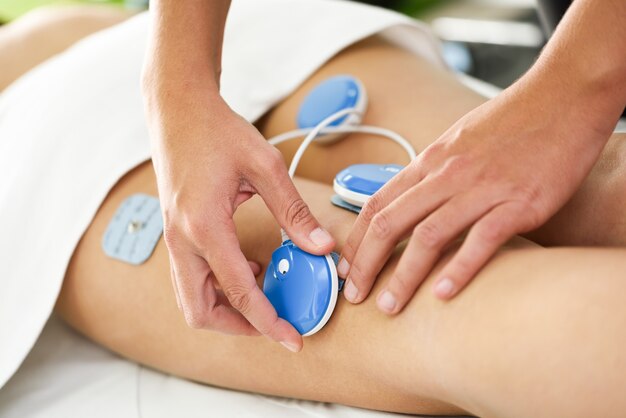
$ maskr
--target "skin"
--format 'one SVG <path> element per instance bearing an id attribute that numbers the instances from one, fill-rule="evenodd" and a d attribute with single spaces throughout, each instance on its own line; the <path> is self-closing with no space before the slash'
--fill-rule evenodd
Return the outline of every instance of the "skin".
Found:
<path id="1" fill-rule="evenodd" d="M 63 51 L 80 39 L 90 34 L 123 21 L 131 15 L 128 11 L 116 7 L 98 6 L 56 6 L 38 8 L 8 25 L 0 27 L 0 87 L 0 92 L 24 73 L 54 55 Z"/>
<path id="2" fill-rule="evenodd" d="M 434 289 L 438 296 L 448 300 L 461 290 L 504 242 L 516 234 L 530 232 L 546 222 L 569 200 L 596 162 L 626 101 L 625 25 L 626 5 L 618 0 L 577 0 L 535 66 L 518 82 L 499 97 L 474 110 L 447 130 L 398 176 L 368 201 L 349 237 L 337 270 L 347 280 L 344 294 L 350 302 L 359 303 L 368 296 L 376 278 L 399 242 L 410 236 L 408 247 L 388 287 L 377 295 L 378 307 L 388 314 L 397 314 L 407 303 L 448 246 L 467 231 L 463 247 L 442 272 Z M 154 30 L 146 64 L 144 85 L 157 179 L 165 224 L 165 238 L 172 260 L 172 278 L 179 303 L 189 326 L 247 335 L 257 331 L 297 352 L 303 344 L 293 328 L 280 319 L 254 284 L 252 269 L 239 249 L 232 217 L 240 204 L 259 192 L 280 224 L 299 247 L 318 255 L 329 251 L 335 243 L 315 219 L 291 183 L 278 155 L 262 141 L 262 137 L 252 126 L 233 113 L 218 95 L 222 38 L 229 1 L 187 2 L 183 5 L 163 0 L 154 3 Z M 212 257 L 222 247 L 228 247 L 228 258 Z M 242 159 L 238 155 L 253 155 L 259 157 Z M 233 309 L 219 302 L 228 300 Z"/>
<path id="3" fill-rule="evenodd" d="M 620 1 L 578 0 L 573 5 L 536 63 L 528 73 L 496 98 L 468 113 L 422 152 L 406 169 L 388 183 L 367 202 L 347 241 L 338 268 L 340 276 L 347 278 L 344 295 L 350 302 L 359 303 L 368 296 L 379 272 L 398 242 L 410 237 L 406 251 L 387 286 L 376 295 L 379 308 L 389 315 L 401 311 L 452 241 L 467 233 L 461 249 L 439 274 L 433 289 L 439 298 L 450 299 L 462 289 L 501 246 L 514 235 L 535 230 L 549 219 L 572 197 L 592 168 L 609 138 L 626 102 L 626 27 L 622 24 L 626 18 L 626 4 Z"/>
<path id="4" fill-rule="evenodd" d="M 224 335 L 216 332 L 189 328 L 177 309 L 169 278 L 169 258 L 163 240 L 146 264 L 135 267 L 106 258 L 100 248 L 100 239 L 117 206 L 132 192 L 157 193 L 156 179 L 148 163 L 127 175 L 111 192 L 75 251 L 56 309 L 62 317 L 86 336 L 122 355 L 168 373 L 206 383 L 252 392 L 340 403 L 362 407 L 410 413 L 451 414 L 465 411 L 485 417 L 619 416 L 626 407 L 621 389 L 626 382 L 624 290 L 625 249 L 543 248 L 517 237 L 490 261 L 469 288 L 451 302 L 443 302 L 428 291 L 418 291 L 405 310 L 392 319 L 379 313 L 373 298 L 355 306 L 341 299 L 328 325 L 321 332 L 309 338 L 300 354 L 289 353 L 266 339 Z M 363 81 L 372 97 L 372 106 L 366 117 L 367 123 L 393 126 L 408 137 L 419 150 L 427 146 L 432 133 L 443 129 L 482 99 L 454 81 L 453 77 L 402 51 L 372 40 L 343 51 L 257 125 L 265 136 L 291 128 L 300 99 L 310 88 L 332 74 L 353 73 Z M 626 158 L 623 137 L 617 135 L 584 186 L 549 228 L 538 230 L 539 241 L 563 236 L 562 246 L 591 231 L 589 238 L 602 244 L 626 238 L 622 218 L 624 202 L 614 198 L 622 192 L 626 179 L 621 168 Z M 358 159 L 403 163 L 405 156 L 394 143 L 375 137 L 352 135 L 333 146 L 314 145 L 304 159 L 300 175 L 324 181 L 334 169 L 350 163 L 346 150 L 356 150 Z M 280 241 L 279 226 L 258 196 L 241 206 L 234 219 L 245 258 L 265 264 Z M 336 238 L 341 249 L 357 216 L 330 205 L 331 185 L 297 178 L 296 185 L 312 210 Z M 389 281 L 403 252 L 399 249 L 384 267 L 374 289 L 382 289 Z M 427 286 L 457 249 L 453 246 L 426 281 Z M 605 237 L 595 228 L 605 222 L 613 225 L 613 234 Z M 588 215 L 600 200 L 607 209 L 600 216 Z M 288 160 L 296 144 L 285 144 L 280 150 Z"/>
<path id="5" fill-rule="evenodd" d="M 241 204 L 257 193 L 262 197 L 282 227 L 296 244 L 306 251 L 316 254 L 327 254 L 334 246 L 334 241 L 313 216 L 289 177 L 279 152 L 267 143 L 257 129 L 231 110 L 218 93 L 224 23 L 230 2 L 221 0 L 186 2 L 161 0 L 151 3 L 153 22 L 143 79 L 143 87 L 155 169 L 164 221 L 164 235 L 171 259 L 173 284 L 180 307 L 188 324 L 194 328 L 212 329 L 239 335 L 262 334 L 282 344 L 291 351 L 300 351 L 303 339 L 291 325 L 278 317 L 273 307 L 255 284 L 253 270 L 256 266 L 247 262 L 235 233 L 234 213 Z"/>
<path id="6" fill-rule="evenodd" d="M 624 291 L 625 250 L 597 248 L 542 248 L 518 237 L 497 253 L 468 288 L 451 302 L 443 303 L 430 292 L 418 291 L 405 310 L 393 319 L 380 314 L 372 298 L 355 307 L 341 300 L 327 327 L 307 341 L 305 349 L 298 355 L 288 353 L 265 339 L 233 336 L 189 328 L 177 309 L 170 282 L 168 252 L 162 239 L 149 261 L 138 268 L 106 258 L 100 248 L 102 233 L 119 204 L 132 192 L 157 193 L 157 184 L 151 165 L 147 162 L 124 177 L 108 195 L 73 255 L 56 310 L 79 331 L 120 354 L 163 371 L 202 382 L 243 390 L 409 413 L 450 414 L 465 410 L 484 417 L 622 416 L 625 407 L 621 389 L 626 379 Z M 299 100 L 313 86 L 331 74 L 353 73 L 364 82 L 373 100 L 365 122 L 394 127 L 411 139 L 416 149 L 426 148 L 433 133 L 442 132 L 451 122 L 483 100 L 457 83 L 453 77 L 408 54 L 371 39 L 342 52 L 257 125 L 265 136 L 291 128 Z M 531 236 L 538 242 L 553 245 L 623 245 L 626 240 L 626 225 L 623 221 L 626 153 L 624 135 L 614 135 L 587 179 L 566 206 Z M 319 181 L 297 179 L 298 190 L 343 246 L 356 216 L 329 203 L 331 173 L 356 159 L 403 163 L 404 153 L 388 141 L 356 134 L 331 147 L 313 146 L 305 157 L 299 174 Z M 261 199 L 253 198 L 237 212 L 235 223 L 245 257 L 266 263 L 279 241 L 278 224 Z M 388 283 L 402 253 L 398 250 L 386 264 L 375 287 L 376 292 Z M 429 285 L 456 250 L 453 246 L 425 282 Z M 280 151 L 289 160 L 295 144 L 285 144 Z"/>

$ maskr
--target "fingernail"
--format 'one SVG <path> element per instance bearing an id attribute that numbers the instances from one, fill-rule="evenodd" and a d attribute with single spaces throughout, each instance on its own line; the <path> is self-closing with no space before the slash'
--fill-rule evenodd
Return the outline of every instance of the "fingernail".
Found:
<path id="1" fill-rule="evenodd" d="M 337 266 L 337 271 L 339 276 L 343 278 L 347 276 L 350 266 L 346 259 L 342 257 Z"/>
<path id="2" fill-rule="evenodd" d="M 380 309 L 387 313 L 391 313 L 396 309 L 397 302 L 394 296 L 388 291 L 384 291 L 379 295 L 377 302 Z"/>
<path id="3" fill-rule="evenodd" d="M 344 295 L 347 300 L 352 303 L 356 303 L 358 294 L 358 290 L 351 280 L 348 280 L 348 281 L 344 289 Z"/>
<path id="4" fill-rule="evenodd" d="M 284 341 L 279 343 L 290 351 L 296 353 L 299 351 L 298 346 L 294 344 Z"/>
<path id="5" fill-rule="evenodd" d="M 451 296 L 454 290 L 454 284 L 451 279 L 447 278 L 443 278 L 434 286 L 434 291 L 437 296 L 441 298 L 445 298 Z"/>
<path id="6" fill-rule="evenodd" d="M 310 240 L 316 245 L 321 247 L 331 244 L 333 240 L 329 233 L 322 228 L 318 227 L 312 231 L 309 235 Z"/>

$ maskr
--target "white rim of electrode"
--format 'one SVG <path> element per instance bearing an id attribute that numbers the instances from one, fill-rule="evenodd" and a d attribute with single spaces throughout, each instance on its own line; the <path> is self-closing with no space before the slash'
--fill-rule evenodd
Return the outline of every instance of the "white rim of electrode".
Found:
<path id="1" fill-rule="evenodd" d="M 338 275 L 336 267 L 334 261 L 328 253 L 325 257 L 331 271 L 331 291 L 330 300 L 326 310 L 321 320 L 309 331 L 302 336 L 305 337 L 310 336 L 321 330 L 326 324 L 329 320 L 335 308 L 338 297 L 339 289 Z"/>
<path id="2" fill-rule="evenodd" d="M 370 197 L 369 195 L 352 191 L 340 185 L 337 181 L 337 179 L 334 179 L 333 184 L 333 188 L 336 193 L 346 202 L 355 206 L 362 208 L 363 206 Z"/>

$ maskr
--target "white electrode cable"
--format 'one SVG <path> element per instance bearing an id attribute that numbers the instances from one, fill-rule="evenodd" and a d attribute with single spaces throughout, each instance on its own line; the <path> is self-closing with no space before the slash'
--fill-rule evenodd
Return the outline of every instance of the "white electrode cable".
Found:
<path id="1" fill-rule="evenodd" d="M 366 125 L 348 126 L 332 127 L 328 125 L 338 119 L 347 115 L 360 112 L 353 108 L 349 108 L 337 112 L 321 122 L 314 128 L 298 129 L 275 136 L 268 140 L 268 143 L 274 146 L 287 141 L 307 135 L 305 139 L 302 143 L 292 161 L 289 172 L 292 178 L 295 172 L 295 167 L 292 171 L 293 164 L 298 165 L 303 153 L 311 142 L 320 135 L 325 135 L 341 133 L 367 133 L 386 137 L 392 140 L 402 147 L 407 153 L 411 161 L 416 157 L 416 153 L 409 141 L 397 133 L 388 129 L 384 128 Z M 307 140 L 310 136 L 312 138 Z"/>
<path id="2" fill-rule="evenodd" d="M 386 137 L 393 140 L 401 146 L 402 146 L 412 160 L 416 157 L 416 153 L 409 141 L 397 133 L 388 129 L 369 125 L 359 125 L 357 126 L 344 126 L 334 127 L 330 126 L 325 128 L 320 131 L 319 135 L 328 135 L 346 133 L 367 133 Z M 268 140 L 271 145 L 275 146 L 286 141 L 306 136 L 314 128 L 307 128 L 305 129 L 297 129 L 275 136 Z"/>
<path id="3" fill-rule="evenodd" d="M 310 144 L 319 134 L 321 130 L 342 117 L 352 114 L 358 114 L 359 112 L 353 108 L 346 108 L 348 109 L 343 109 L 337 112 L 323 120 L 309 132 L 297 150 L 293 158 L 289 168 L 289 176 L 293 179 L 297 167 L 304 153 Z"/>
<path id="4" fill-rule="evenodd" d="M 365 125 L 332 127 L 329 127 L 330 124 L 343 117 L 353 114 L 361 114 L 356 108 L 347 108 L 339 111 L 329 116 L 313 128 L 303 129 L 298 129 L 278 135 L 268 140 L 268 143 L 274 146 L 283 142 L 306 135 L 304 139 L 298 148 L 292 160 L 288 171 L 290 178 L 293 178 L 298 165 L 304 153 L 308 147 L 318 136 L 323 135 L 339 133 L 367 133 L 387 137 L 400 145 L 407 153 L 411 161 L 416 157 L 416 153 L 410 142 L 400 135 L 393 131 L 383 128 Z M 284 230 L 281 227 L 281 237 L 283 242 L 290 239 Z"/>

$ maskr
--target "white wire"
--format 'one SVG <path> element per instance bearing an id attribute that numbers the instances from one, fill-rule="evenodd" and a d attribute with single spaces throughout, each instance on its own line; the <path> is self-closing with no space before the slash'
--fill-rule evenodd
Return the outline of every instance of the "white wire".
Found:
<path id="1" fill-rule="evenodd" d="M 393 140 L 405 149 L 411 160 L 416 157 L 416 153 L 409 141 L 395 132 L 385 128 L 378 127 L 367 125 L 360 125 L 356 126 L 351 126 L 327 127 L 322 129 L 319 133 L 319 135 L 328 135 L 340 133 L 369 133 L 386 137 Z M 313 128 L 308 128 L 304 129 L 297 129 L 275 136 L 268 140 L 271 145 L 275 146 L 283 142 L 304 136 L 311 132 Z"/>
<path id="2" fill-rule="evenodd" d="M 360 125 L 358 126 L 347 126 L 327 128 L 329 133 L 335 132 L 340 133 L 352 133 L 356 132 L 361 133 L 368 133 L 386 137 L 399 144 L 407 153 L 410 159 L 413 160 L 416 156 L 416 152 L 408 140 L 407 140 L 399 134 L 391 130 L 384 128 L 366 125 Z M 321 132 L 326 134 L 326 129 Z"/>
<path id="3" fill-rule="evenodd" d="M 300 137 L 305 136 L 305 137 L 296 152 L 289 167 L 289 176 L 293 178 L 298 165 L 304 153 L 308 147 L 319 135 L 323 135 L 337 133 L 368 133 L 387 137 L 400 145 L 407 153 L 412 161 L 416 157 L 416 153 L 413 147 L 405 138 L 393 131 L 383 128 L 365 125 L 351 126 L 329 127 L 328 125 L 345 116 L 352 114 L 361 114 L 354 108 L 347 108 L 337 112 L 323 120 L 314 128 L 298 129 L 278 135 L 268 140 L 271 145 L 276 145 L 283 142 Z M 281 230 L 282 243 L 290 239 L 282 227 Z"/>
<path id="4" fill-rule="evenodd" d="M 348 126 L 332 127 L 328 125 L 338 119 L 352 113 L 359 113 L 353 108 L 340 110 L 321 122 L 315 128 L 297 129 L 276 136 L 268 140 L 270 144 L 275 146 L 283 142 L 304 136 L 309 138 L 312 133 L 311 139 L 305 139 L 300 146 L 293 159 L 289 171 L 292 178 L 295 172 L 294 163 L 296 168 L 305 150 L 312 141 L 319 136 L 340 133 L 368 133 L 386 137 L 392 140 L 401 146 L 407 153 L 411 161 L 416 157 L 416 153 L 409 141 L 397 133 L 388 129 L 384 128 L 366 125 Z"/>
<path id="5" fill-rule="evenodd" d="M 297 167 L 303 154 L 310 144 L 319 134 L 321 130 L 336 120 L 353 113 L 358 113 L 357 109 L 351 108 L 343 109 L 331 115 L 322 121 L 309 132 L 297 150 L 293 158 L 289 168 L 289 176 L 293 178 Z"/>
<path id="6" fill-rule="evenodd" d="M 305 128 L 303 129 L 298 129 L 286 132 L 282 134 L 275 136 L 268 140 L 268 144 L 275 146 L 283 142 L 300 137 L 303 137 L 309 133 L 313 128 Z"/>

